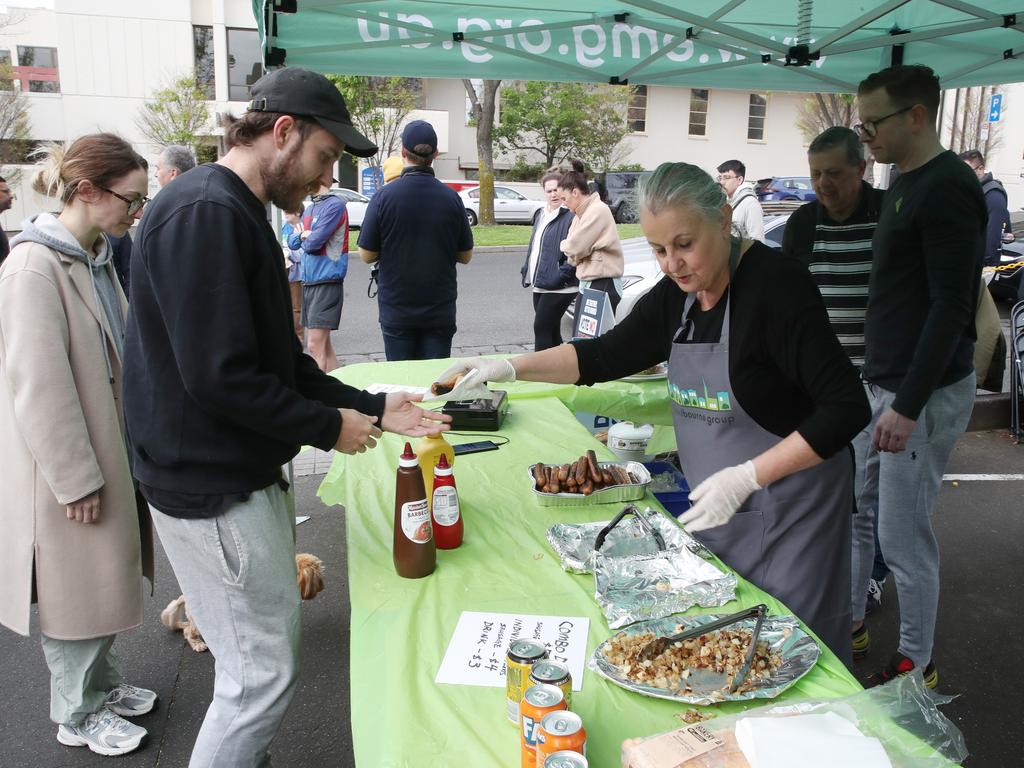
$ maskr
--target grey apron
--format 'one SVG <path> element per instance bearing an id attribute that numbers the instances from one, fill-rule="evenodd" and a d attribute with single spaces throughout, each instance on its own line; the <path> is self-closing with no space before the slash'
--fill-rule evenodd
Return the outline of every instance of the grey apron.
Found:
<path id="1" fill-rule="evenodd" d="M 846 665 L 851 664 L 851 510 L 853 466 L 848 451 L 843 451 L 816 466 L 788 476 L 752 494 L 729 523 L 694 534 L 741 576 L 780 600 L 816 633 Z M 733 392 L 729 371 L 730 290 L 719 343 L 686 343 L 694 334 L 688 315 L 697 296 L 689 294 L 683 310 L 682 326 L 673 343 L 669 361 L 668 381 L 677 445 L 683 470 L 691 489 L 721 469 L 751 460 L 783 440 L 760 426 L 745 411 Z M 730 261 L 730 279 L 738 263 L 739 240 L 733 239 Z"/>

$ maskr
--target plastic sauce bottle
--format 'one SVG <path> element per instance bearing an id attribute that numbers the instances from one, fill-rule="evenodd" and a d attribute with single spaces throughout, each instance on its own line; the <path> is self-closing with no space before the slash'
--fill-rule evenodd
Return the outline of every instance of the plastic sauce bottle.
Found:
<path id="1" fill-rule="evenodd" d="M 416 448 L 416 453 L 418 457 L 428 501 L 432 498 L 432 494 L 434 475 L 434 469 L 441 455 L 447 456 L 448 467 L 454 466 L 454 449 L 441 434 L 434 436 L 425 436 L 419 442 Z"/>
<path id="2" fill-rule="evenodd" d="M 407 578 L 420 578 L 433 573 L 436 563 L 436 553 L 431 518 L 417 456 L 407 441 L 404 453 L 400 456 L 396 482 L 394 530 L 393 537 L 393 558 L 396 571 L 400 576 Z"/>
<path id="3" fill-rule="evenodd" d="M 446 455 L 442 453 L 434 470 L 432 500 L 431 506 L 434 536 L 437 548 L 445 550 L 457 548 L 462 543 L 464 526 L 460 511 L 460 505 L 453 471 L 448 462 Z"/>

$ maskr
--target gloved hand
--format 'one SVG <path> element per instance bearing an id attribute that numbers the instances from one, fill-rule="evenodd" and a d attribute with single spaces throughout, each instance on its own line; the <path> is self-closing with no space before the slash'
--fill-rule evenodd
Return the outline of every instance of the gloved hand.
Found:
<path id="1" fill-rule="evenodd" d="M 751 461 L 747 461 L 741 465 L 731 466 L 714 473 L 691 491 L 689 498 L 693 506 L 677 519 L 690 533 L 723 525 L 729 522 L 739 508 L 753 492 L 761 488 L 757 481 L 755 469 Z"/>
<path id="2" fill-rule="evenodd" d="M 517 373 L 508 359 L 478 358 L 459 360 L 438 376 L 437 381 L 446 384 L 452 382 L 456 377 L 464 376 L 454 393 L 458 397 L 440 396 L 445 399 L 466 399 L 474 397 L 490 397 L 486 386 L 487 382 L 515 382 Z M 438 399 L 429 397 L 423 399 Z"/>

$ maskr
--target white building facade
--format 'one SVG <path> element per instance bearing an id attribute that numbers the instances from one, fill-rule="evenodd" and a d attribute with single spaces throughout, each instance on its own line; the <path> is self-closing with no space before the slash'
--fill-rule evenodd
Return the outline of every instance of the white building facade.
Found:
<path id="1" fill-rule="evenodd" d="M 53 0 L 51 8 L 24 9 L 8 6 L 12 21 L 0 29 L 0 60 L 14 65 L 13 87 L 20 88 L 28 100 L 32 140 L 65 142 L 90 131 L 113 131 L 132 141 L 143 155 L 154 161 L 158 149 L 145 138 L 135 122 L 147 98 L 183 75 L 194 73 L 209 97 L 209 114 L 244 111 L 248 98 L 248 85 L 261 73 L 259 44 L 249 0 L 170 0 L 132 4 L 110 0 Z M 730 158 L 745 162 L 749 179 L 807 174 L 805 141 L 795 123 L 807 94 L 648 86 L 635 101 L 629 115 L 634 132 L 626 139 L 628 151 L 621 162 L 651 168 L 666 160 L 693 162 L 714 174 L 716 165 Z M 478 168 L 474 128 L 469 125 L 466 92 L 461 80 L 424 80 L 422 109 L 413 115 L 430 120 L 438 130 L 441 154 L 435 165 L 440 178 L 459 179 Z M 1024 206 L 1024 109 L 1014 110 L 1015 103 L 1024 104 L 1024 85 L 1004 88 L 1003 146 L 988 159 L 988 165 L 1008 188 L 1012 210 Z M 57 208 L 55 201 L 43 200 L 29 189 L 29 173 L 22 173 L 13 208 L 0 221 L 7 231 L 17 231 L 24 216 Z M 210 122 L 211 142 L 221 132 Z M 150 194 L 158 192 L 153 180 Z M 530 196 L 541 197 L 537 187 Z"/>

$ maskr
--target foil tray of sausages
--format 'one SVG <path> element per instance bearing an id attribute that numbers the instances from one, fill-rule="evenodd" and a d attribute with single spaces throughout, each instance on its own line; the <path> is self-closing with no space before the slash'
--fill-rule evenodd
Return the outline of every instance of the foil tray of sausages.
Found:
<path id="1" fill-rule="evenodd" d="M 612 462 L 586 461 L 587 456 L 568 464 L 533 464 L 528 471 L 529 481 L 541 506 L 572 506 L 635 501 L 644 497 L 651 480 L 650 472 L 640 462 Z M 572 471 L 575 466 L 581 473 L 585 470 L 579 469 L 581 460 L 586 464 L 587 479 L 582 486 L 576 482 L 574 492 L 566 489 L 574 487 L 561 479 L 554 486 L 546 480 L 551 469 L 556 473 L 567 466 Z M 600 486 L 592 480 L 594 468 L 603 476 Z M 544 484 L 539 483 L 542 476 L 546 479 Z M 586 482 L 590 482 L 590 487 L 586 488 Z M 581 488 L 590 492 L 582 492 Z"/>

